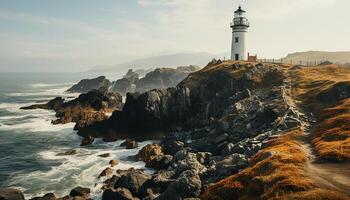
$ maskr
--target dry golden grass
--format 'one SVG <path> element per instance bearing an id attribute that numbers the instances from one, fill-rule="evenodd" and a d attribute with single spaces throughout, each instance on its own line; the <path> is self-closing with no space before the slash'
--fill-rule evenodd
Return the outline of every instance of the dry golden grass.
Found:
<path id="1" fill-rule="evenodd" d="M 336 84 L 350 81 L 350 69 L 333 65 L 327 65 L 329 66 L 312 67 L 299 70 L 292 72 L 294 84 L 293 89 L 293 94 L 297 99 L 301 101 L 300 105 L 311 111 L 315 114 L 318 121 L 317 125 L 312 132 L 312 142 L 319 157 L 325 159 L 336 161 L 350 161 L 350 98 L 339 102 L 330 102 L 320 98 L 320 94 L 331 94 L 331 88 Z"/>
<path id="2" fill-rule="evenodd" d="M 190 87 L 199 85 L 204 84 L 212 77 L 216 75 L 219 76 L 228 76 L 236 80 L 241 79 L 246 72 L 250 69 L 255 68 L 258 63 L 257 62 L 235 61 L 224 61 L 223 63 L 216 65 L 209 65 L 200 70 L 190 74 L 188 78 L 183 81 L 183 85 L 184 84 Z M 256 87 L 267 87 L 274 84 L 279 83 L 284 79 L 282 71 L 275 71 L 271 70 L 269 74 L 261 74 L 257 73 L 252 75 L 251 79 L 251 83 Z M 273 68 L 277 68 L 277 64 L 270 64 L 264 63 L 262 67 L 273 69 Z M 239 69 L 235 68 L 238 63 Z M 285 65 L 281 67 L 286 67 Z"/>
<path id="3" fill-rule="evenodd" d="M 325 65 L 327 66 L 307 67 L 299 70 L 291 71 L 291 75 L 293 80 L 293 84 L 292 93 L 296 99 L 302 101 L 302 105 L 316 114 L 320 114 L 324 108 L 331 106 L 325 102 L 320 102 L 316 97 L 322 92 L 327 90 L 337 83 L 346 81 L 350 81 L 350 68 L 342 67 L 335 65 Z"/>
<path id="4" fill-rule="evenodd" d="M 208 187 L 208 188 L 200 198 L 204 200 L 248 199 L 347 199 L 347 197 L 335 192 L 323 190 L 319 188 L 306 176 L 304 168 L 307 159 L 298 138 L 303 134 L 301 130 L 297 129 L 289 132 L 282 136 L 269 142 L 268 146 L 257 153 L 250 161 L 251 166 L 239 173 Z"/>
<path id="5" fill-rule="evenodd" d="M 319 157 L 325 159 L 336 161 L 350 161 L 350 99 L 339 102 L 339 105 L 331 108 L 325 109 L 321 116 L 318 124 L 313 131 L 312 135 L 313 139 L 312 142 L 316 150 Z"/>

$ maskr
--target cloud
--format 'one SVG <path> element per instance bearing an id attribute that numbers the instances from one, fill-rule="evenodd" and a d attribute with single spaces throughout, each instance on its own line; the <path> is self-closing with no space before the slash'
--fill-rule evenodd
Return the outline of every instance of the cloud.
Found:
<path id="1" fill-rule="evenodd" d="M 330 8 L 336 4 L 337 0 L 254 0 L 256 1 L 251 0 L 247 0 L 246 3 L 249 9 L 249 13 L 252 18 L 261 19 L 276 20 L 280 20 L 286 17 L 292 17 L 296 15 L 311 13 L 316 12 L 319 10 L 324 10 Z"/>
<path id="2" fill-rule="evenodd" d="M 1 11 L 0 9 L 0 19 L 10 20 L 19 22 L 24 23 L 37 25 L 53 27 L 60 28 L 64 28 L 77 30 L 88 33 L 93 34 L 108 34 L 109 32 L 107 30 L 95 27 L 83 22 L 69 19 L 60 18 L 45 16 L 32 14 L 17 12 L 13 12 Z"/>

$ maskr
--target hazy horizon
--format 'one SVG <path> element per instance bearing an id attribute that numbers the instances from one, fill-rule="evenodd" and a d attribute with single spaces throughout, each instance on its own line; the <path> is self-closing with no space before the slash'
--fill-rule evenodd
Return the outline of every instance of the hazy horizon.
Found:
<path id="1" fill-rule="evenodd" d="M 346 26 L 350 15 L 347 11 L 350 5 L 350 1 L 342 0 L 249 0 L 242 1 L 222 0 L 220 2 L 213 0 L 132 0 L 128 1 L 116 0 L 94 1 L 79 0 L 73 1 L 65 0 L 59 1 L 49 0 L 45 1 L 35 0 L 26 1 L 16 0 L 1 0 L 0 5 L 0 39 L 1 43 L 0 52 L 0 72 L 14 72 L 19 71 L 38 72 L 42 71 L 49 72 L 87 71 L 95 66 L 108 66 L 148 57 L 181 53 L 193 53 L 204 52 L 217 55 L 229 52 L 231 43 L 231 31 L 229 24 L 232 19 L 234 10 L 241 4 L 246 11 L 251 24 L 248 41 L 248 51 L 261 57 L 276 58 L 283 57 L 290 53 L 314 50 L 319 51 L 349 51 L 350 41 L 347 37 L 350 33 L 350 27 Z"/>

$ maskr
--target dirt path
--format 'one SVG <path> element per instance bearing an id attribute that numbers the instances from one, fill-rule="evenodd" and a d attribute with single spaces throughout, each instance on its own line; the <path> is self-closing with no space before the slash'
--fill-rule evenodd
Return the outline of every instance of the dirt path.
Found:
<path id="1" fill-rule="evenodd" d="M 298 108 L 296 101 L 292 97 L 291 92 L 292 82 L 289 76 L 284 83 L 284 99 L 285 103 L 289 105 L 292 111 L 300 120 L 302 128 L 305 134 L 300 138 L 301 143 L 306 155 L 307 155 L 308 159 L 305 169 L 310 179 L 311 179 L 321 188 L 328 189 L 334 191 L 334 190 L 348 195 L 350 196 L 350 163 L 336 163 L 324 161 L 319 161 L 317 157 L 311 144 L 310 131 L 312 127 L 312 123 L 315 121 L 312 116 L 303 111 L 299 106 Z"/>

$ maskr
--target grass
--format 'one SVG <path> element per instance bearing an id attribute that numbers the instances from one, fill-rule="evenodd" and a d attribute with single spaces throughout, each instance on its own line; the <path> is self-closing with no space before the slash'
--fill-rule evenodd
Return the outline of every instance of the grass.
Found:
<path id="1" fill-rule="evenodd" d="M 261 150 L 254 156 L 250 160 L 250 166 L 242 171 L 208 187 L 200 198 L 204 200 L 215 200 L 238 199 L 244 200 L 253 199 L 295 199 L 306 200 L 323 199 L 336 200 L 349 199 L 349 197 L 337 192 L 319 188 L 315 182 L 309 178 L 305 169 L 308 159 L 301 143 L 305 138 L 305 134 L 300 128 L 283 133 L 280 137 L 269 141 L 268 145 Z M 292 77 L 292 94 L 295 99 L 299 101 L 300 106 L 316 114 L 318 122 L 312 133 L 312 142 L 319 157 L 339 161 L 349 160 L 350 151 L 350 98 L 339 102 L 324 102 L 318 98 L 320 94 L 327 94 L 335 84 L 350 80 L 350 69 L 332 65 L 326 66 L 304 68 L 296 70 L 289 70 Z M 281 66 L 285 69 L 293 66 Z M 207 70 L 216 70 L 208 68 Z"/>
<path id="2" fill-rule="evenodd" d="M 203 84 L 205 84 L 207 80 L 214 76 L 229 76 L 236 80 L 240 79 L 245 75 L 247 71 L 256 67 L 259 63 L 255 62 L 235 61 L 225 61 L 220 64 L 216 65 L 209 65 L 200 70 L 190 74 L 188 78 L 183 81 L 182 83 L 189 87 L 194 87 Z M 276 70 L 269 70 L 269 73 L 267 74 L 252 73 L 252 77 L 250 78 L 252 86 L 259 87 L 267 87 L 279 83 L 283 80 L 283 72 Z M 266 63 L 259 67 L 266 68 L 277 69 L 278 65 L 274 64 L 266 64 Z M 239 66 L 239 68 L 235 67 Z"/>
<path id="3" fill-rule="evenodd" d="M 324 66 L 305 68 L 292 72 L 294 82 L 293 91 L 293 95 L 301 102 L 300 105 L 306 109 L 314 113 L 317 119 L 317 123 L 315 127 L 312 131 L 312 142 L 319 158 L 334 161 L 350 161 L 350 99 L 346 99 L 341 101 L 331 101 L 333 95 L 332 90 L 335 87 L 340 84 L 350 84 L 350 69 L 333 65 Z"/>
<path id="4" fill-rule="evenodd" d="M 250 161 L 250 166 L 239 173 L 223 180 L 213 185 L 209 186 L 201 197 L 204 200 L 247 199 L 347 199 L 347 197 L 339 193 L 318 188 L 314 182 L 307 177 L 304 169 L 307 159 L 299 140 L 303 133 L 301 130 L 297 129 L 288 132 L 276 139 L 271 140 L 266 147 L 257 153 Z"/>
<path id="5" fill-rule="evenodd" d="M 316 150 L 319 157 L 325 159 L 335 161 L 350 161 L 350 99 L 342 101 L 338 103 L 340 104 L 330 108 L 324 110 L 321 116 L 318 124 L 315 128 L 312 133 L 312 142 Z"/>

